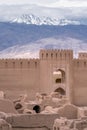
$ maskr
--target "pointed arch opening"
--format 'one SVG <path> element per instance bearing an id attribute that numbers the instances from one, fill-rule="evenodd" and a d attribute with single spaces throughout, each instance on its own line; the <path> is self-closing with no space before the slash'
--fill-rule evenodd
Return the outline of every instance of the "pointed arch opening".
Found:
<path id="1" fill-rule="evenodd" d="M 56 85 L 58 83 L 64 83 L 65 81 L 65 72 L 63 70 L 59 69 L 53 72 L 53 73 L 55 80 Z"/>

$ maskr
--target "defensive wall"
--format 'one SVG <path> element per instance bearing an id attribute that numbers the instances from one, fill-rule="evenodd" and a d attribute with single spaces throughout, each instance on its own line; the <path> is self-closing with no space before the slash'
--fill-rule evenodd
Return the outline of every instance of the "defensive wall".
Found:
<path id="1" fill-rule="evenodd" d="M 16 98 L 16 96 L 22 94 L 26 94 L 30 95 L 29 98 L 32 98 L 32 94 L 34 96 L 36 94 L 36 90 L 38 93 L 39 89 L 39 75 L 40 75 L 39 73 L 40 63 L 39 59 L 1 59 L 0 62 L 0 90 L 2 90 L 6 92 L 6 95 L 7 97 Z M 34 91 L 33 89 L 34 87 Z"/>
<path id="2" fill-rule="evenodd" d="M 79 55 L 79 59 L 87 59 L 87 52 L 80 52 Z"/>
<path id="3" fill-rule="evenodd" d="M 73 94 L 74 100 L 73 102 L 77 105 L 81 105 L 82 106 L 87 105 L 87 99 L 86 101 L 87 95 L 86 97 L 87 93 L 87 59 L 85 59 L 84 57 L 80 59 L 74 59 L 73 62 L 73 68 L 72 66 L 73 72 L 73 92 L 74 96 Z"/>
<path id="4" fill-rule="evenodd" d="M 4 91 L 5 92 L 7 97 L 12 99 L 16 98 L 21 94 L 28 94 L 29 98 L 30 99 L 34 99 L 35 95 L 37 92 L 44 93 L 49 93 L 55 91 L 61 92 L 61 94 L 66 95 L 70 100 L 73 104 L 81 106 L 87 105 L 87 100 L 86 102 L 87 96 L 87 58 L 87 54 L 86 52 L 81 53 L 80 52 L 78 57 L 76 60 L 73 56 L 73 51 L 71 50 L 40 50 L 39 57 L 38 59 L 0 59 L 0 90 Z"/>

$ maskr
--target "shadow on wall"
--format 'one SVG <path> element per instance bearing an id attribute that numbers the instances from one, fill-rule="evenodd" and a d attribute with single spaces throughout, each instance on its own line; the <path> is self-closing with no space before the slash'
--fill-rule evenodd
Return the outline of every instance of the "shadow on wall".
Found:
<path id="1" fill-rule="evenodd" d="M 65 95 L 66 93 L 64 89 L 59 87 L 60 88 L 58 88 L 53 92 L 57 92 L 61 94 L 61 95 Z"/>

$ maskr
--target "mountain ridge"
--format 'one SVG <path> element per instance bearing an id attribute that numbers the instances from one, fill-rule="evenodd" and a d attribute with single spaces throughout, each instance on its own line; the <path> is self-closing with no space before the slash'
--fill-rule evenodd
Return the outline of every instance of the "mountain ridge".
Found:
<path id="1" fill-rule="evenodd" d="M 17 57 L 31 57 L 35 56 L 37 51 L 42 48 L 47 49 L 63 48 L 63 49 L 67 47 L 74 49 L 75 52 L 81 50 L 86 50 L 87 46 L 87 8 L 61 8 L 53 8 L 45 7 L 34 5 L 0 5 L 0 57 Z"/>
<path id="2" fill-rule="evenodd" d="M 37 16 L 32 14 L 24 14 L 20 16 L 21 17 L 16 18 L 11 21 L 13 23 L 23 23 L 28 24 L 43 25 L 58 25 L 62 26 L 67 25 L 80 25 L 81 24 L 80 21 L 76 20 L 64 19 L 55 18 L 43 16 L 39 17 L 41 16 Z"/>
<path id="3" fill-rule="evenodd" d="M 2 50 L 8 47 L 13 46 L 18 44 L 19 45 L 26 44 L 26 43 L 30 44 L 38 40 L 46 38 L 55 37 L 64 39 L 62 38 L 67 37 L 69 37 L 82 40 L 87 42 L 87 35 L 86 37 L 87 31 L 87 26 L 85 25 L 72 25 L 60 26 L 56 26 L 50 25 L 52 26 L 47 25 L 43 25 L 37 26 L 39 25 L 34 25 L 19 23 L 21 24 L 15 23 L 10 23 L 4 22 L 0 22 L 0 50 Z"/>
<path id="4" fill-rule="evenodd" d="M 73 49 L 77 55 L 77 51 L 81 50 L 84 51 L 84 50 L 87 51 L 87 25 L 67 25 L 63 26 L 45 25 L 36 25 L 20 23 L 21 24 L 16 23 L 2 22 L 0 22 L 0 58 L 32 58 L 37 57 L 37 55 L 40 49 Z"/>

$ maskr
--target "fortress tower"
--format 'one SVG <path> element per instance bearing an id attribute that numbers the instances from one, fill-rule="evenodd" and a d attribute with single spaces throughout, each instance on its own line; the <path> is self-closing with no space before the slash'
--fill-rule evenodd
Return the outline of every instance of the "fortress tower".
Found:
<path id="1" fill-rule="evenodd" d="M 43 93 L 47 93 L 48 94 L 55 91 L 61 93 L 61 94 L 66 96 L 70 101 L 72 103 L 76 105 L 83 106 L 87 105 L 87 59 L 87 53 L 79 53 L 79 56 L 76 60 L 73 56 L 73 51 L 71 50 L 40 50 L 39 57 L 39 59 L 0 59 L 0 90 L 4 91 L 5 92 L 7 97 L 12 99 L 16 98 L 21 94 L 28 94 L 29 98 L 30 99 L 34 99 L 37 92 Z"/>
<path id="2" fill-rule="evenodd" d="M 72 73 L 71 69 L 73 57 L 73 51 L 71 50 L 41 50 L 40 53 L 40 75 L 43 75 L 40 78 L 40 86 L 43 86 L 41 87 L 45 89 L 43 90 L 42 88 L 42 91 L 48 92 L 47 93 L 55 91 L 55 92 L 59 92 L 64 95 L 66 95 L 71 101 L 71 98 L 69 94 L 71 94 L 72 85 L 71 80 L 72 76 L 71 72 Z"/>

